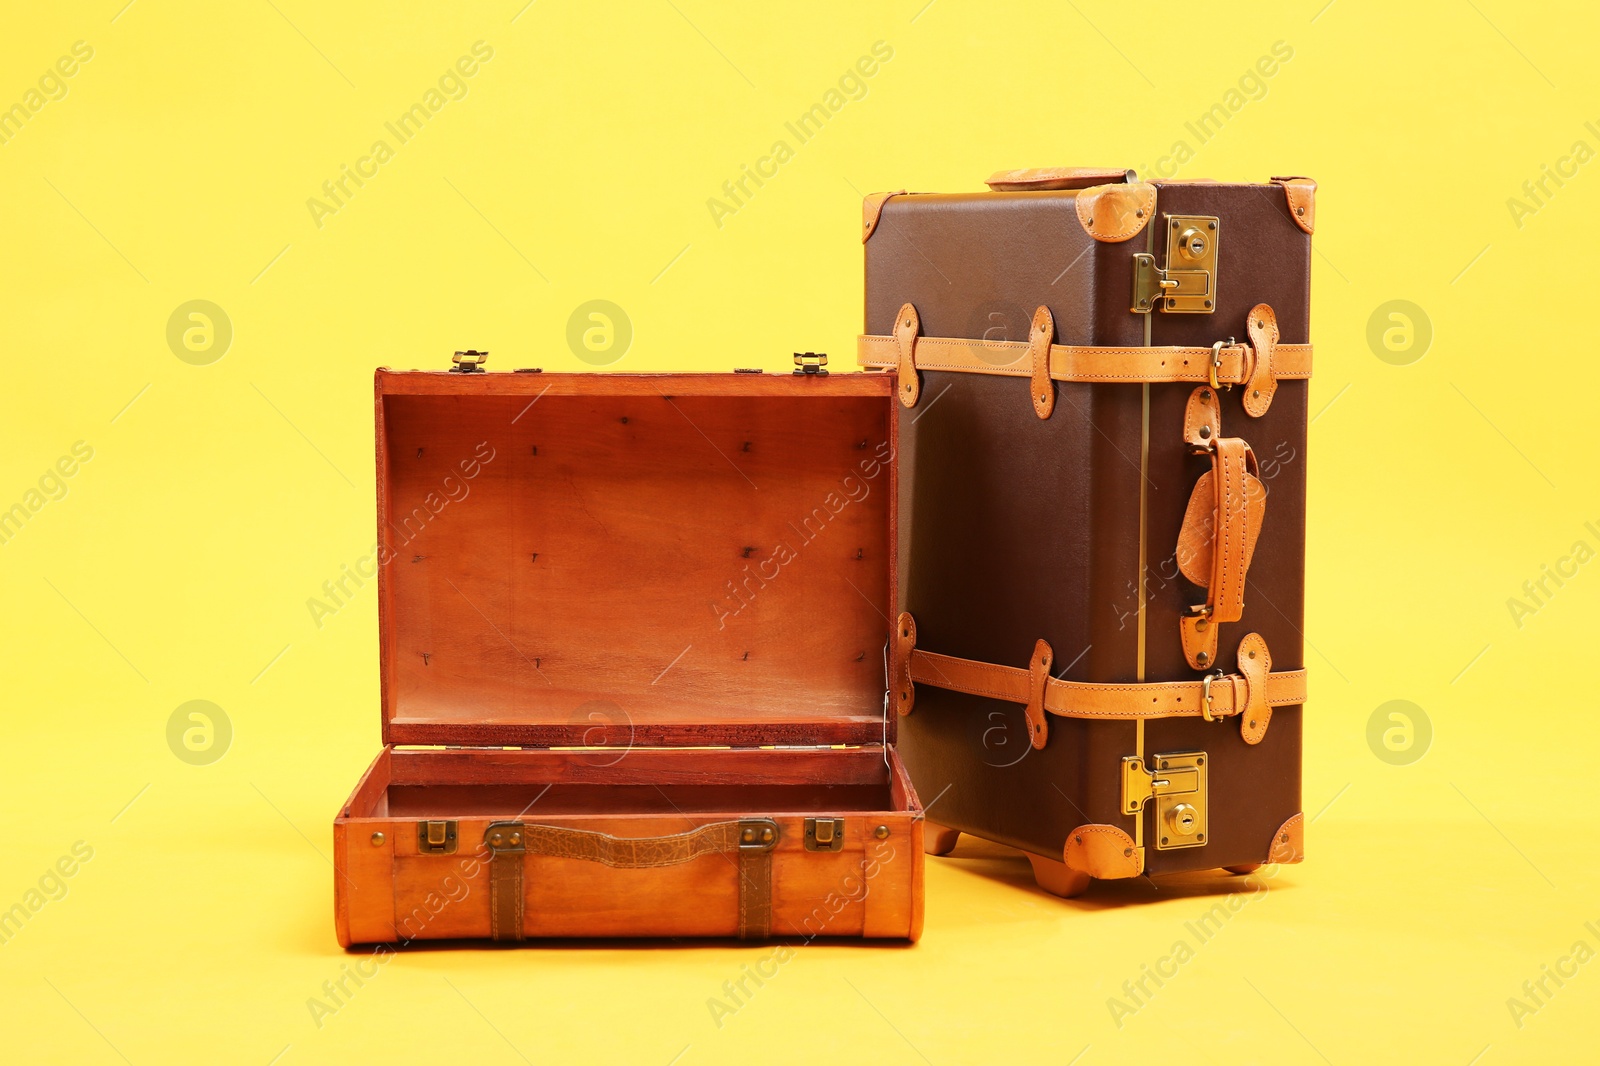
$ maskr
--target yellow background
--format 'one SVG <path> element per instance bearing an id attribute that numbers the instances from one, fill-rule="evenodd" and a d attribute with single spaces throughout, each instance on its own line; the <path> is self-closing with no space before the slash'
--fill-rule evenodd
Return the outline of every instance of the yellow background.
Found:
<path id="1" fill-rule="evenodd" d="M 953 0 L 773 5 L 654 0 L 625 4 L 314 4 L 299 0 L 105 0 L 8 12 L 0 46 L 0 107 L 21 99 L 81 39 L 94 54 L 0 151 L 4 354 L 0 508 L 18 502 L 78 440 L 94 455 L 0 552 L 6 741 L 0 749 L 0 908 L 16 903 L 80 839 L 95 855 L 0 953 L 5 1058 L 31 1062 L 749 1061 L 1467 1063 L 1586 1061 L 1595 1057 L 1600 962 L 1586 965 L 1518 1028 L 1505 1002 L 1581 939 L 1600 950 L 1593 753 L 1600 736 L 1593 690 L 1600 565 L 1584 567 L 1519 628 L 1506 601 L 1600 525 L 1592 269 L 1600 164 L 1587 164 L 1518 224 L 1506 201 L 1582 142 L 1600 149 L 1595 15 L 1588 4 L 1323 0 L 1178 7 L 1095 1 L 1004 6 Z M 782 368 L 797 348 L 849 361 L 860 320 L 859 196 L 882 188 L 968 190 L 998 167 L 1109 164 L 1149 169 L 1280 40 L 1294 55 L 1179 173 L 1235 180 L 1308 173 L 1321 181 L 1315 260 L 1307 656 L 1313 673 L 1305 768 L 1309 863 L 1285 870 L 1119 1029 L 1105 1002 L 1239 882 L 1213 877 L 1103 885 L 1074 903 L 1042 895 L 1019 857 L 973 842 L 928 864 L 926 937 L 915 947 L 808 945 L 720 1029 L 705 1002 L 769 949 L 721 944 L 405 951 L 319 1029 L 305 1004 L 348 961 L 333 941 L 330 820 L 379 744 L 375 599 L 370 586 L 318 629 L 305 602 L 373 543 L 371 370 L 379 364 L 441 368 L 456 347 L 489 348 L 492 368 L 586 369 L 564 340 L 571 310 L 597 297 L 625 307 L 636 336 L 616 370 Z M 305 204 L 480 39 L 495 50 L 467 86 L 319 229 Z M 881 39 L 894 57 L 720 229 L 705 205 Z M 167 748 L 167 718 L 193 698 L 221 705 L 235 728 L 231 750 L 212 766 L 186 766 Z M 235 337 L 220 361 L 190 366 L 167 347 L 168 316 L 194 298 L 223 307 Z M 1394 698 L 1423 707 L 1435 736 L 1420 761 L 1391 766 L 1368 748 L 1368 716 Z M 1425 310 L 1432 347 L 1409 366 L 1381 362 L 1366 339 L 1373 310 L 1401 298 Z"/>

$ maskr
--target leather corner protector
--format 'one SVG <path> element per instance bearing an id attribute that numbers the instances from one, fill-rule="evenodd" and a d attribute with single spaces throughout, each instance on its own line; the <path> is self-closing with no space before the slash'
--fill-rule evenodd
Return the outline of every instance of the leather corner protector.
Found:
<path id="1" fill-rule="evenodd" d="M 1143 871 L 1143 854 L 1129 835 L 1117 827 L 1104 824 L 1085 824 L 1069 832 L 1064 851 L 1064 864 L 1070 868 L 1100 879 L 1118 879 L 1139 876 Z"/>
<path id="2" fill-rule="evenodd" d="M 1274 835 L 1267 862 L 1279 864 L 1291 864 L 1303 862 L 1305 856 L 1303 832 L 1304 824 L 1304 813 L 1297 813 L 1282 824 Z"/>
<path id="3" fill-rule="evenodd" d="M 912 614 L 903 612 L 898 617 L 895 630 L 896 649 L 897 709 L 900 715 L 909 714 L 913 709 L 915 696 L 911 670 L 911 660 L 916 641 L 916 625 Z"/>
<path id="4" fill-rule="evenodd" d="M 1034 749 L 1043 749 L 1047 743 L 1048 735 L 1047 717 L 1044 708 L 1044 699 L 1053 662 L 1053 650 L 1046 640 L 1038 639 L 1029 666 L 1029 698 L 1025 711 L 1030 733 L 1030 741 Z"/>
<path id="5" fill-rule="evenodd" d="M 1055 387 L 1050 372 L 1051 350 L 1054 337 L 1053 317 L 1047 306 L 1042 305 L 1036 310 L 1030 335 L 1031 381 L 1031 398 L 1034 409 L 1040 419 L 1049 419 L 1055 403 Z"/>
<path id="6" fill-rule="evenodd" d="M 902 195 L 907 191 L 903 189 L 887 192 L 880 192 L 867 195 L 863 201 L 863 219 L 862 240 L 863 244 L 872 236 L 877 226 L 884 206 L 891 197 L 898 195 Z"/>
<path id="7" fill-rule="evenodd" d="M 912 303 L 905 303 L 898 312 L 893 331 L 897 349 L 898 394 L 901 404 L 908 408 L 915 406 L 920 394 L 920 384 L 915 365 L 915 354 L 916 340 L 919 329 L 919 317 Z"/>
<path id="8" fill-rule="evenodd" d="M 1183 432 L 1185 442 L 1195 448 L 1209 451 L 1221 436 L 1221 421 L 1219 401 L 1215 390 L 1205 384 L 1192 391 L 1186 405 Z"/>
<path id="9" fill-rule="evenodd" d="M 1197 670 L 1208 670 L 1214 668 L 1217 656 L 1218 638 L 1218 624 L 1202 613 L 1196 613 L 1183 616 L 1180 620 L 1181 643 L 1186 659 L 1191 667 Z"/>
<path id="10" fill-rule="evenodd" d="M 1308 234 L 1314 233 L 1316 182 L 1309 177 L 1272 177 L 1273 183 L 1278 184 L 1285 189 L 1290 217 L 1298 227 Z"/>
<path id="11" fill-rule="evenodd" d="M 1248 415 L 1259 418 L 1269 409 L 1277 387 L 1274 365 L 1274 351 L 1280 335 L 1274 311 L 1267 303 L 1257 304 L 1250 312 L 1247 321 L 1247 330 L 1253 350 L 1253 365 L 1250 375 L 1243 388 L 1243 405 Z"/>
<path id="12" fill-rule="evenodd" d="M 1272 715 L 1272 707 L 1266 697 L 1266 680 L 1271 671 L 1271 656 L 1265 640 L 1258 633 L 1250 633 L 1243 638 L 1238 649 L 1238 672 L 1244 679 L 1244 698 L 1239 715 L 1241 734 L 1246 744 L 1257 745 L 1264 738 Z"/>
<path id="13" fill-rule="evenodd" d="M 1156 200 L 1156 187 L 1150 183 L 1137 183 L 1100 185 L 1084 189 L 1076 196 L 1076 209 L 1080 222 L 1087 233 L 1097 241 L 1114 243 L 1128 240 L 1142 231 L 1154 215 Z"/>

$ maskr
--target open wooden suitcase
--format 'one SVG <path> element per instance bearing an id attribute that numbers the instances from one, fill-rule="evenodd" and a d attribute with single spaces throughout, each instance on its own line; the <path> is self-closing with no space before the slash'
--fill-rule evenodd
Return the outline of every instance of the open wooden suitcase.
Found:
<path id="1" fill-rule="evenodd" d="M 1310 369 L 1309 274 L 1315 183 L 1296 177 L 1261 184 L 1137 181 L 1130 171 L 1058 170 L 999 173 L 988 191 L 961 195 L 876 194 L 865 201 L 865 327 L 858 362 L 893 375 L 904 411 L 900 420 L 900 611 L 894 660 L 901 749 L 920 793 L 936 798 L 926 833 L 930 852 L 947 853 L 964 831 L 1027 851 L 1042 887 L 1071 896 L 1096 879 L 1301 860 L 1300 790 L 1307 406 Z"/>
<path id="2" fill-rule="evenodd" d="M 483 372 L 472 354 L 453 372 L 376 372 L 383 749 L 334 821 L 336 929 L 341 945 L 422 939 L 638 936 L 848 936 L 916 939 L 922 926 L 922 812 L 894 748 L 895 716 L 886 714 L 886 646 L 894 597 L 894 383 L 879 375 L 579 375 Z"/>

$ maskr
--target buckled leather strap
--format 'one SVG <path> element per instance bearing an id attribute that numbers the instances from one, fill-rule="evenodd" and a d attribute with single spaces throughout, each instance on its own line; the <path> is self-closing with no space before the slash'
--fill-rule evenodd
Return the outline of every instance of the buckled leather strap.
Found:
<path id="1" fill-rule="evenodd" d="M 1235 343 L 1219 347 L 1105 347 L 1051 344 L 1048 350 L 1049 377 L 1055 381 L 1089 383 L 1208 383 L 1214 369 L 1218 385 L 1246 385 L 1266 365 L 1251 344 Z M 996 341 L 968 338 L 917 337 L 915 311 L 909 303 L 903 307 L 893 336 L 863 335 L 858 337 L 858 365 L 866 369 L 898 370 L 903 404 L 909 395 L 915 404 L 917 370 L 935 370 L 1033 378 L 1035 371 L 1035 342 Z M 1272 381 L 1310 379 L 1312 372 L 1312 344 L 1273 344 L 1269 369 Z M 913 313 L 907 328 L 908 309 Z"/>
<path id="2" fill-rule="evenodd" d="M 1095 720 L 1128 720 L 1185 717 L 1224 718 L 1244 715 L 1240 726 L 1248 742 L 1257 743 L 1264 734 L 1272 707 L 1299 705 L 1306 700 L 1307 676 L 1304 670 L 1272 672 L 1264 640 L 1252 633 L 1240 644 L 1241 672 L 1187 681 L 1110 684 L 1075 682 L 1045 678 L 1042 709 L 1057 716 Z M 964 659 L 915 649 L 910 654 L 908 675 L 916 683 L 1027 705 L 1035 699 L 1035 671 Z"/>

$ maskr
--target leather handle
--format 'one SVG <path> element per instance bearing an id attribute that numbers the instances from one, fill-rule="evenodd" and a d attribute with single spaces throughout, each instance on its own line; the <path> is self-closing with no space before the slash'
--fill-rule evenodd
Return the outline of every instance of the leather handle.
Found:
<path id="1" fill-rule="evenodd" d="M 737 931 L 740 939 L 765 939 L 771 933 L 773 856 L 780 834 L 778 823 L 765 817 L 713 823 L 676 835 L 639 838 L 618 837 L 599 832 L 511 821 L 490 823 L 485 834 L 485 845 L 490 854 L 490 936 L 499 942 L 524 940 L 525 858 L 528 854 L 597 862 L 617 869 L 646 869 L 678 865 L 709 854 L 737 857 L 738 893 Z"/>
<path id="2" fill-rule="evenodd" d="M 617 869 L 657 868 L 681 864 L 708 854 L 728 854 L 748 847 L 769 851 L 777 844 L 777 824 L 763 818 L 714 823 L 680 834 L 639 838 L 619 837 L 599 832 L 536 824 L 497 825 L 490 830 L 491 838 L 497 832 L 521 835 L 521 851 L 527 854 L 592 861 Z"/>
<path id="3" fill-rule="evenodd" d="M 1204 387 L 1194 390 L 1186 407 L 1184 434 L 1187 444 L 1210 455 L 1212 468 L 1201 484 L 1209 483 L 1213 503 L 1210 509 L 1210 558 L 1206 602 L 1180 621 L 1184 653 L 1193 669 L 1214 669 L 1217 653 L 1219 624 L 1238 621 L 1242 617 L 1248 567 L 1265 510 L 1265 494 L 1260 485 L 1256 456 L 1244 439 L 1220 437 L 1221 424 L 1216 389 Z M 1180 531 L 1180 554 L 1187 538 Z"/>
<path id="4" fill-rule="evenodd" d="M 1080 189 L 1112 183 L 1133 183 L 1138 179 L 1134 170 L 1113 168 L 1052 167 L 999 171 L 989 177 L 986 183 L 992 191 L 1018 191 Z"/>

